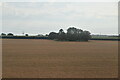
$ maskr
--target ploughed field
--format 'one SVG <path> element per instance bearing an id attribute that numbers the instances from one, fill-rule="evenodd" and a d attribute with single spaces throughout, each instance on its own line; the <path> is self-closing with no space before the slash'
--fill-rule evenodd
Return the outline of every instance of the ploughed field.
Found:
<path id="1" fill-rule="evenodd" d="M 117 78 L 118 74 L 118 42 L 116 41 L 99 41 L 79 42 L 63 42 L 50 40 L 46 40 L 22 39 L 3 39 L 2 42 L 3 65 L 3 78 Z"/>

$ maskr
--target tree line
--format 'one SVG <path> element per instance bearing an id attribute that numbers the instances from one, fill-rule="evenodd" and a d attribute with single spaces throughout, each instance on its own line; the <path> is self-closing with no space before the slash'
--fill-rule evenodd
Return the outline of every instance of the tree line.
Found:
<path id="1" fill-rule="evenodd" d="M 6 33 L 1 33 L 1 36 L 14 36 L 14 34 L 12 33 L 4 34 Z"/>
<path id="2" fill-rule="evenodd" d="M 25 36 L 30 37 L 36 37 L 34 38 L 43 37 L 44 38 L 45 36 L 45 39 L 55 40 L 62 41 L 87 41 L 91 39 L 91 35 L 89 34 L 92 34 L 88 31 L 84 31 L 81 29 L 80 29 L 73 27 L 69 27 L 67 30 L 66 34 L 63 29 L 60 29 L 58 33 L 54 32 L 50 32 L 47 36 L 47 33 L 46 35 L 42 35 L 38 34 L 37 36 L 30 36 L 27 34 L 26 34 L 23 36 L 14 36 L 14 34 L 12 33 L 4 34 L 6 33 L 1 33 L 1 36 L 4 38 L 8 38 L 6 37 L 11 38 L 9 37 L 18 38 L 23 38 L 21 37 L 26 38 Z"/>
<path id="3" fill-rule="evenodd" d="M 78 29 L 74 27 L 71 27 L 67 29 L 67 33 L 65 33 L 63 29 L 60 29 L 58 33 L 54 32 L 50 32 L 48 36 L 49 39 L 53 40 L 66 41 L 87 41 L 91 39 L 91 35 L 89 34 L 92 34 L 88 31 L 83 31 L 82 29 Z"/>

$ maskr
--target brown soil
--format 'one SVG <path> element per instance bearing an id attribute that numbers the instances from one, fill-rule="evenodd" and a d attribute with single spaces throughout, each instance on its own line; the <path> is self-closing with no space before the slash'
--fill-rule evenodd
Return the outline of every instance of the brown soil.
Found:
<path id="1" fill-rule="evenodd" d="M 36 40 L 30 39 L 32 40 L 22 39 L 3 39 L 3 43 L 2 48 L 3 52 L 3 78 L 117 78 L 118 74 L 118 42 L 116 41 L 99 41 L 79 42 L 63 42 L 48 40 Z"/>

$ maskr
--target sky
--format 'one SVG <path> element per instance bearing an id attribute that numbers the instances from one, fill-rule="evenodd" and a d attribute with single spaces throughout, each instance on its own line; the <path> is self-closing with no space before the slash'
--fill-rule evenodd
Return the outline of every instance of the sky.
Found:
<path id="1" fill-rule="evenodd" d="M 65 30 L 65 33 L 68 28 L 73 26 L 74 27 L 79 28 L 83 30 L 87 30 L 91 32 L 93 34 L 118 34 L 118 2 L 117 2 L 114 0 L 109 0 L 112 2 L 108 2 L 108 0 L 105 1 L 107 2 L 104 2 L 105 0 L 102 2 L 94 2 L 94 0 L 91 2 L 89 2 L 86 0 L 86 2 L 74 2 L 71 0 L 71 2 L 56 2 L 55 0 L 51 0 L 51 2 L 39 2 L 31 0 L 31 2 L 26 0 L 26 2 L 15 2 L 14 0 L 10 2 L 8 0 L 4 0 L 4 2 L 2 3 L 0 3 L 0 11 L 2 8 L 2 13 L 1 12 L 0 14 L 2 14 L 2 31 L 1 32 L 7 33 L 11 32 L 15 34 L 21 34 L 24 32 L 30 34 L 47 34 L 53 31 L 58 32 L 61 28 Z M 1 21 L 0 23 L 1 25 Z"/>

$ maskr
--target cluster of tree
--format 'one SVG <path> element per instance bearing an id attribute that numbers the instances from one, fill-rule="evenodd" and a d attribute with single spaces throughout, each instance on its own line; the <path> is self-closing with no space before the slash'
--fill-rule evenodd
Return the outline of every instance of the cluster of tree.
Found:
<path id="1" fill-rule="evenodd" d="M 1 36 L 14 36 L 14 34 L 12 33 L 4 34 L 6 33 L 1 33 Z M 30 36 L 27 34 L 25 34 L 25 36 Z"/>
<path id="2" fill-rule="evenodd" d="M 65 33 L 63 29 L 60 29 L 58 33 L 54 32 L 50 32 L 50 35 L 49 33 L 48 38 L 54 40 L 67 41 L 87 41 L 92 38 L 91 37 L 91 36 L 89 31 L 83 31 L 83 30 L 72 27 L 71 27 L 67 29 L 67 33 Z"/>
<path id="3" fill-rule="evenodd" d="M 1 33 L 1 36 L 5 37 L 9 36 L 8 37 L 12 36 L 16 36 L 12 33 L 7 33 L 9 34 L 3 33 Z M 48 37 L 47 33 L 46 35 L 39 34 L 35 36 L 38 37 Z M 24 34 L 21 36 L 25 36 L 28 37 L 30 35 L 28 34 Z"/>
<path id="4" fill-rule="evenodd" d="M 14 34 L 12 33 L 4 34 L 6 33 L 1 33 L 1 36 L 14 36 Z"/>

